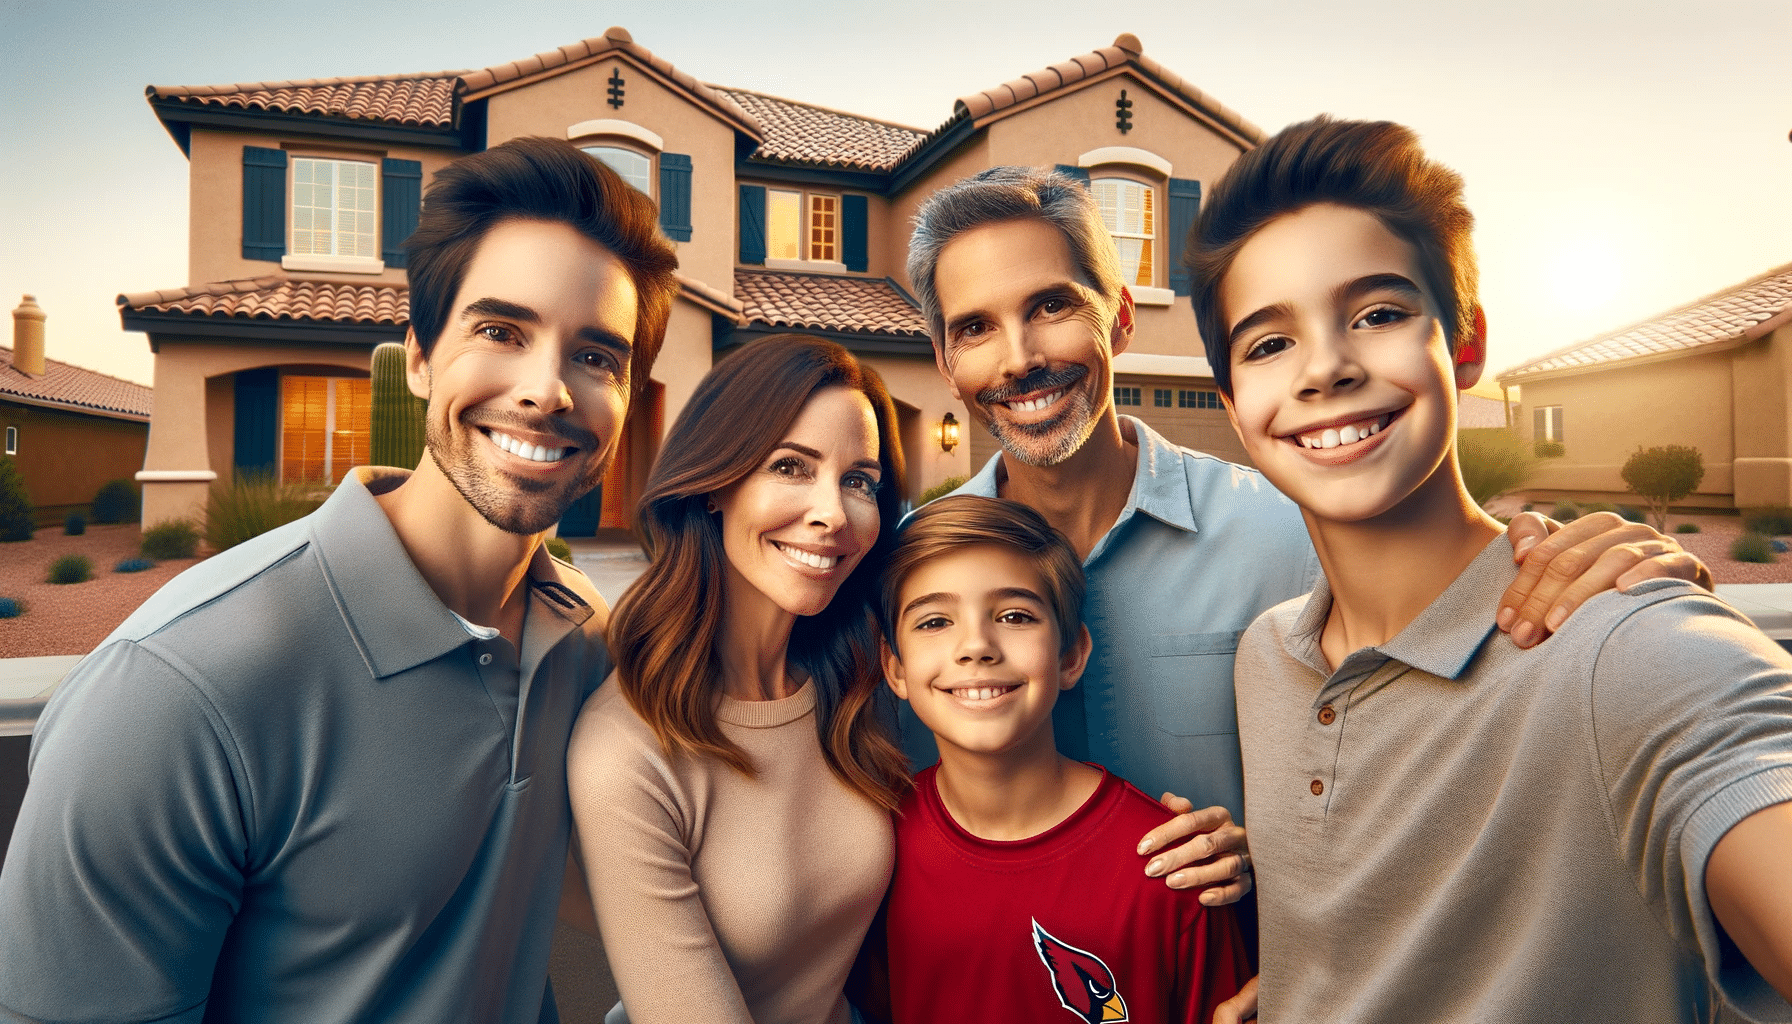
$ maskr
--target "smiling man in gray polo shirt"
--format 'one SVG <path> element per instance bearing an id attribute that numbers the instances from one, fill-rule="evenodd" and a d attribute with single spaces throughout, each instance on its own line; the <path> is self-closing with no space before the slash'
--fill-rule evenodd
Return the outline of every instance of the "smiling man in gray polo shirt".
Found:
<path id="1" fill-rule="evenodd" d="M 548 557 L 540 541 L 569 504 L 597 483 L 612 457 L 631 396 L 647 378 L 674 295 L 676 259 L 648 199 L 566 143 L 524 138 L 462 160 L 437 175 L 409 250 L 411 388 L 427 400 L 427 453 L 415 471 L 357 469 L 315 514 L 205 561 L 172 581 L 73 671 L 47 708 L 34 739 L 31 781 L 0 880 L 0 1018 L 12 1020 L 527 1021 L 555 1019 L 545 978 L 570 833 L 563 756 L 578 706 L 609 670 L 602 634 L 608 611 L 586 578 Z"/>

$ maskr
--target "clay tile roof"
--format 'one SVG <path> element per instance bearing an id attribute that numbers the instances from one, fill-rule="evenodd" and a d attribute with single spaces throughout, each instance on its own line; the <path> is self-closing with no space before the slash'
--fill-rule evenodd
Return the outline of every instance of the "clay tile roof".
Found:
<path id="1" fill-rule="evenodd" d="M 1052 65 L 990 89 L 959 98 L 955 105 L 955 120 L 965 117 L 980 119 L 1040 95 L 1071 86 L 1112 69 L 1129 63 L 1249 143 L 1260 143 L 1265 137 L 1262 130 L 1155 60 L 1144 55 L 1138 38 L 1130 33 L 1122 33 L 1112 45 Z"/>
<path id="2" fill-rule="evenodd" d="M 151 100 L 170 100 L 186 104 L 337 117 L 432 128 L 451 128 L 454 122 L 454 88 L 459 72 L 438 72 L 422 74 L 335 78 L 209 86 L 150 86 L 146 91 Z"/>
<path id="3" fill-rule="evenodd" d="M 1675 354 L 1726 343 L 1748 341 L 1766 334 L 1782 323 L 1792 322 L 1792 263 L 1770 271 L 1741 284 L 1640 323 L 1559 350 L 1498 375 L 1501 384 L 1512 384 L 1556 372 Z"/>
<path id="4" fill-rule="evenodd" d="M 735 273 L 735 296 L 743 306 L 745 321 L 777 327 L 807 328 L 836 331 L 927 337 L 927 326 L 916 305 L 890 280 L 738 269 Z"/>
<path id="5" fill-rule="evenodd" d="M 408 320 L 408 288 L 394 284 L 353 284 L 290 279 L 269 275 L 263 277 L 118 296 L 118 304 L 134 310 L 246 319 L 327 321 L 349 323 L 404 325 Z"/>
<path id="6" fill-rule="evenodd" d="M 458 90 L 463 97 L 476 98 L 498 86 L 546 73 L 570 65 L 593 60 L 613 51 L 624 52 L 676 83 L 721 116 L 756 138 L 761 134 L 753 119 L 730 98 L 715 88 L 699 81 L 634 41 L 625 28 L 611 27 L 603 35 L 541 53 L 527 59 L 460 74 Z"/>
<path id="7" fill-rule="evenodd" d="M 45 373 L 40 378 L 28 375 L 12 367 L 12 348 L 0 346 L 0 401 L 11 396 L 68 407 L 75 411 L 87 411 L 115 417 L 147 421 L 153 408 L 153 392 L 150 387 L 49 358 L 45 358 Z"/>
<path id="8" fill-rule="evenodd" d="M 894 168 L 927 137 L 926 131 L 740 89 L 714 87 L 737 104 L 759 125 L 765 137 L 754 156 L 764 160 L 843 167 L 856 170 L 887 171 Z"/>

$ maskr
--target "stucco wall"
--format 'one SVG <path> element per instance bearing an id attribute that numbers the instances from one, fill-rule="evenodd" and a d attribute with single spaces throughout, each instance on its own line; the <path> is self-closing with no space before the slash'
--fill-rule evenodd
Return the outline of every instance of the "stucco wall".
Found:
<path id="1" fill-rule="evenodd" d="M 253 278 L 283 272 L 279 261 L 247 260 L 242 257 L 243 183 L 243 147 L 248 146 L 287 150 L 288 156 L 319 156 L 375 162 L 387 158 L 421 161 L 426 188 L 436 172 L 461 154 L 457 151 L 390 145 L 380 143 L 234 131 L 219 131 L 194 127 L 190 143 L 189 284 Z M 388 266 L 379 274 L 320 273 L 306 272 L 306 276 L 348 283 L 405 283 L 405 270 Z M 290 239 L 291 221 L 289 164 L 286 221 Z M 376 238 L 382 248 L 385 240 Z"/>
<path id="2" fill-rule="evenodd" d="M 667 87 L 630 60 L 620 55 L 487 98 L 487 143 L 492 146 L 517 136 L 538 135 L 566 139 L 568 128 L 589 120 L 625 120 L 663 137 L 664 151 L 688 155 L 692 158 L 692 240 L 677 244 L 681 273 L 725 292 L 732 292 L 732 271 L 737 251 L 733 129 L 680 92 Z M 617 70 L 625 81 L 623 105 L 619 110 L 608 105 L 608 78 Z M 615 143 L 639 150 L 643 147 L 622 138 Z M 657 201 L 657 159 L 654 180 Z"/>
<path id="3" fill-rule="evenodd" d="M 700 381 L 713 364 L 713 316 L 708 310 L 681 299 L 674 303 L 668 323 L 667 335 L 650 377 L 662 385 L 664 417 L 661 426 L 661 438 L 668 431 Z"/>
<path id="4" fill-rule="evenodd" d="M 103 483 L 111 479 L 130 479 L 142 465 L 148 430 L 148 424 L 31 406 L 0 399 L 0 436 L 8 426 L 18 429 L 18 452 L 12 459 L 25 481 L 28 494 L 37 511 L 40 525 L 58 524 L 68 511 L 85 510 Z"/>
<path id="5" fill-rule="evenodd" d="M 971 471 L 969 446 L 965 443 L 968 418 L 965 408 L 951 397 L 931 358 L 892 356 L 861 356 L 863 360 L 877 370 L 895 400 L 915 410 L 908 435 L 902 438 L 907 467 L 907 497 L 913 501 L 924 491 L 950 476 L 968 475 Z M 961 422 L 960 443 L 950 455 L 943 451 L 938 440 L 937 429 L 946 412 L 950 412 Z"/>

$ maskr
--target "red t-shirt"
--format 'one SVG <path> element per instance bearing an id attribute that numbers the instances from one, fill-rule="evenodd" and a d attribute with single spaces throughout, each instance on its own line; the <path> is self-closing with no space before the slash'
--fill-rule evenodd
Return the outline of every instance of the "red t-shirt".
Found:
<path id="1" fill-rule="evenodd" d="M 896 828 L 897 857 L 880 937 L 887 956 L 890 1007 L 894 1024 L 938 1024 L 949 1021 L 1026 1024 L 1134 1022 L 1208 1024 L 1216 1004 L 1236 993 L 1249 972 L 1232 908 L 1204 908 L 1194 890 L 1173 890 L 1143 874 L 1144 861 L 1135 851 L 1140 837 L 1172 816 L 1160 804 L 1105 770 L 1096 792 L 1067 819 L 1040 835 L 1020 841 L 990 841 L 973 836 L 955 822 L 939 799 L 934 766 L 922 771 L 902 805 Z"/>

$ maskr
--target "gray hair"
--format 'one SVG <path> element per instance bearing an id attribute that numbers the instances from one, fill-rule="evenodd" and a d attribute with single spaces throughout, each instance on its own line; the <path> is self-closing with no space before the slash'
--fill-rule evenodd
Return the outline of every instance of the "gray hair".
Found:
<path id="1" fill-rule="evenodd" d="M 907 258 L 907 272 L 935 343 L 944 343 L 944 321 L 936 286 L 937 261 L 943 248 L 956 236 L 988 223 L 1038 218 L 1056 227 L 1067 241 L 1075 267 L 1107 302 L 1117 305 L 1123 284 L 1118 256 L 1092 193 L 1084 184 L 1061 173 L 1042 168 L 1000 165 L 936 191 L 917 210 Z"/>

